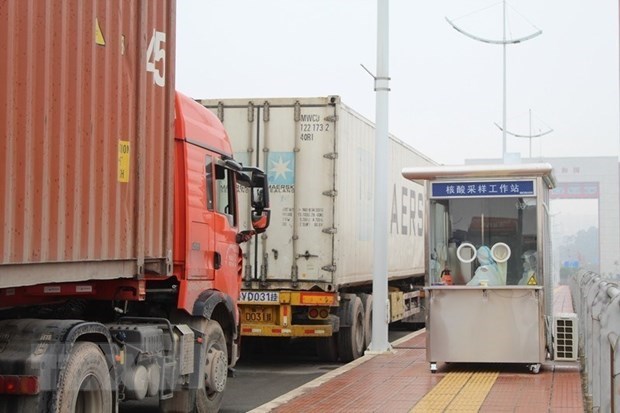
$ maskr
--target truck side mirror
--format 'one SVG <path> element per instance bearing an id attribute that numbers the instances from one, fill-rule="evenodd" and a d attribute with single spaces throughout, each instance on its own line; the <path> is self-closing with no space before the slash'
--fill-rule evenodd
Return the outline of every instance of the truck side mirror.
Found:
<path id="1" fill-rule="evenodd" d="M 251 205 L 256 214 L 261 214 L 263 210 L 269 208 L 269 189 L 267 176 L 263 171 L 258 168 L 252 167 L 243 167 L 243 171 L 249 178 L 251 190 Z"/>
<path id="2" fill-rule="evenodd" d="M 251 223 L 254 230 L 257 234 L 265 231 L 269 225 L 270 221 L 269 198 L 269 189 L 267 175 L 261 169 L 254 167 L 243 167 L 240 174 L 242 177 L 241 182 L 250 187 L 251 203 L 252 210 L 251 219 Z"/>
<path id="3" fill-rule="evenodd" d="M 252 226 L 254 230 L 257 234 L 265 232 L 265 231 L 269 225 L 270 221 L 270 215 L 271 211 L 265 209 L 259 213 L 253 212 L 252 215 Z"/>
<path id="4" fill-rule="evenodd" d="M 268 205 L 265 205 L 265 192 L 264 188 L 260 187 L 261 188 L 255 187 L 253 188 L 252 189 L 252 206 L 256 211 L 258 213 L 262 212 Z"/>

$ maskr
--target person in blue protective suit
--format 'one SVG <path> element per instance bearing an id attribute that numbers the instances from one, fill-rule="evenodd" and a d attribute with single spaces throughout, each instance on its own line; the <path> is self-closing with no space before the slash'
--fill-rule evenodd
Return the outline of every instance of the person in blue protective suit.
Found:
<path id="1" fill-rule="evenodd" d="M 490 248 L 486 246 L 481 246 L 477 251 L 477 259 L 480 265 L 476 270 L 473 277 L 467 284 L 469 286 L 493 286 L 504 285 L 501 275 L 501 271 L 499 269 L 497 264 L 492 257 Z"/>

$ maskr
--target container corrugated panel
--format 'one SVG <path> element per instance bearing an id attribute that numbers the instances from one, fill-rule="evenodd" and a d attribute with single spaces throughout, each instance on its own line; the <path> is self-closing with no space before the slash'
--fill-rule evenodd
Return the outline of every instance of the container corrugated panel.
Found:
<path id="1" fill-rule="evenodd" d="M 168 270 L 166 263 L 172 244 L 172 155 L 174 111 L 174 1 L 34 1 L 8 0 L 0 4 L 0 212 L 3 225 L 0 234 L 0 288 L 48 282 L 75 281 L 137 276 L 151 265 Z"/>
<path id="2" fill-rule="evenodd" d="M 287 288 L 295 281 L 298 288 L 329 288 L 329 283 L 338 286 L 365 283 L 372 281 L 375 129 L 373 124 L 342 103 L 337 96 L 318 98 L 244 99 L 202 100 L 204 105 L 220 115 L 232 140 L 236 158 L 244 164 L 257 165 L 268 172 L 270 185 L 271 223 L 266 235 L 243 246 L 252 268 L 246 267 L 244 276 L 253 280 L 261 279 L 268 282 L 258 287 Z M 392 279 L 424 274 L 424 187 L 403 178 L 400 171 L 406 166 L 431 165 L 435 163 L 392 135 L 389 141 L 390 152 L 389 191 L 389 216 L 385 218 L 389 229 L 389 244 L 388 277 Z M 247 217 L 241 226 L 246 228 L 249 224 Z"/>

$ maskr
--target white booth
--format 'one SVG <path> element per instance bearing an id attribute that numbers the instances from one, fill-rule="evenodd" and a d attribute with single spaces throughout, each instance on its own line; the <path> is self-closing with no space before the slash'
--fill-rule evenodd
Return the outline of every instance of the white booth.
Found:
<path id="1" fill-rule="evenodd" d="M 402 169 L 404 178 L 426 182 L 425 228 L 428 252 L 425 288 L 426 302 L 427 356 L 432 371 L 436 371 L 438 362 L 501 363 L 525 363 L 533 373 L 538 371 L 551 345 L 551 333 L 546 327 L 552 318 L 552 278 L 550 273 L 549 190 L 555 186 L 551 164 L 521 164 L 517 165 L 486 165 L 415 167 Z"/>

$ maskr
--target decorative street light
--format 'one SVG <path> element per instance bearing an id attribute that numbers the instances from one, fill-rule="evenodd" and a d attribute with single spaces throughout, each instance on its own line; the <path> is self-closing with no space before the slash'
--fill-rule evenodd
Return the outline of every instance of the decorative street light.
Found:
<path id="1" fill-rule="evenodd" d="M 509 131 L 505 130 L 499 125 L 496 123 L 494 123 L 499 129 L 508 134 L 515 137 L 522 138 L 529 138 L 529 158 L 532 158 L 532 144 L 531 140 L 534 138 L 541 137 L 550 133 L 554 130 L 550 128 L 542 133 L 539 128 L 539 134 L 532 134 L 532 116 L 531 109 L 529 109 L 529 134 L 527 135 L 513 133 Z"/>
<path id="2" fill-rule="evenodd" d="M 506 1 L 504 0 L 503 3 L 503 36 L 501 40 L 486 39 L 469 33 L 455 25 L 454 22 L 446 17 L 446 20 L 454 29 L 468 37 L 481 42 L 493 44 L 501 44 L 503 47 L 503 112 L 502 131 L 502 136 L 503 140 L 502 145 L 502 159 L 506 159 L 506 115 L 507 111 L 506 96 L 506 45 L 511 44 L 515 44 L 523 42 L 542 34 L 542 30 L 539 29 L 533 33 L 523 37 L 512 39 L 506 39 Z"/>

